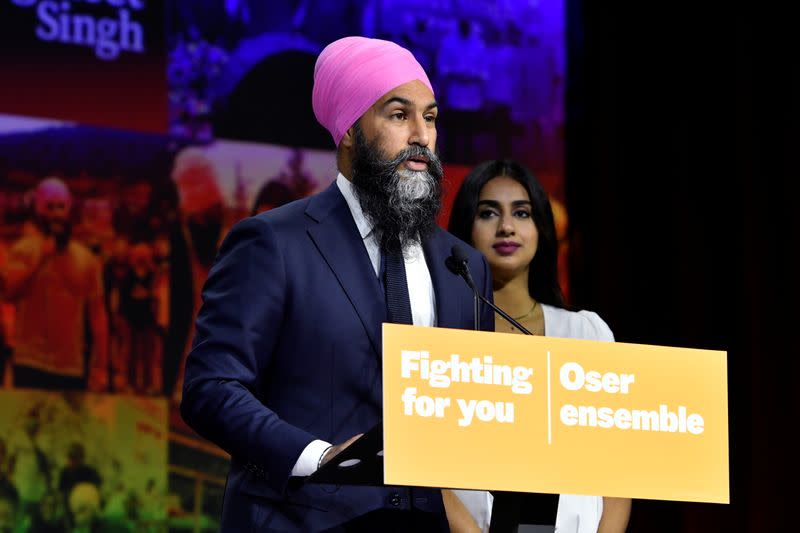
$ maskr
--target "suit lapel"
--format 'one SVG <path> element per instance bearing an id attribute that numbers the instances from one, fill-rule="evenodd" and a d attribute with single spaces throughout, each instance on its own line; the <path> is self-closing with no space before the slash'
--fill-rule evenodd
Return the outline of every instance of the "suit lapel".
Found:
<path id="1" fill-rule="evenodd" d="M 434 232 L 423 244 L 426 261 L 431 277 L 436 297 L 437 317 L 437 326 L 449 328 L 465 328 L 470 327 L 472 321 L 466 322 L 467 318 L 472 316 L 472 298 L 468 297 L 470 292 L 463 280 L 449 271 L 445 265 L 445 260 L 450 254 L 450 249 L 441 229 L 436 228 Z"/>
<path id="2" fill-rule="evenodd" d="M 307 209 L 306 214 L 319 223 L 308 228 L 308 233 L 336 277 L 358 315 L 366 331 L 375 353 L 380 357 L 381 351 L 381 323 L 386 320 L 386 311 L 383 292 L 370 260 L 365 246 L 345 200 L 334 181 L 328 189 L 314 198 Z"/>

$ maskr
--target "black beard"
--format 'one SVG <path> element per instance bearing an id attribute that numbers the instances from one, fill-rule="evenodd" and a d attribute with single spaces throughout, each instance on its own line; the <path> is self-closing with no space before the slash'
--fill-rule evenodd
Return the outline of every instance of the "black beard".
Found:
<path id="1" fill-rule="evenodd" d="M 219 239 L 222 227 L 221 222 L 212 219 L 202 222 L 190 221 L 187 223 L 193 249 L 198 260 L 204 267 L 210 267 L 213 263 L 216 256 Z"/>
<path id="2" fill-rule="evenodd" d="M 425 147 L 413 144 L 391 159 L 386 159 L 379 145 L 379 137 L 370 143 L 366 141 L 360 128 L 355 127 L 355 152 L 353 158 L 353 182 L 357 196 L 365 216 L 373 226 L 373 230 L 382 252 L 399 253 L 413 245 L 420 244 L 436 227 L 436 218 L 441 206 L 441 185 L 443 170 L 438 156 Z M 416 178 L 404 177 L 398 169 L 411 157 L 425 157 L 428 161 L 428 172 L 418 172 Z M 428 190 L 419 199 L 409 194 L 407 185 L 411 179 L 425 179 Z"/>
<path id="3" fill-rule="evenodd" d="M 71 236 L 72 224 L 68 221 L 62 221 L 55 223 L 48 219 L 43 217 L 36 217 L 37 224 L 45 236 L 51 236 L 54 238 L 56 249 L 59 251 L 64 251 L 69 243 Z M 61 225 L 61 230 L 55 230 L 55 225 Z"/>

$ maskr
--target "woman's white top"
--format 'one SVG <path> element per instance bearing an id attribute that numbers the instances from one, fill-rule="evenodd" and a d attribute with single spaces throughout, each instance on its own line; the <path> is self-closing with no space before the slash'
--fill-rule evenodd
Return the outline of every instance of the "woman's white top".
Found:
<path id="1" fill-rule="evenodd" d="M 614 336 L 607 324 L 594 312 L 584 310 L 575 312 L 548 305 L 542 304 L 545 336 L 551 337 L 570 338 L 614 342 Z M 603 497 L 561 494 L 559 499 L 555 529 L 557 533 L 596 533 L 603 510 Z M 454 490 L 453 492 L 460 498 L 484 533 L 488 533 L 491 516 L 492 495 L 485 491 Z"/>

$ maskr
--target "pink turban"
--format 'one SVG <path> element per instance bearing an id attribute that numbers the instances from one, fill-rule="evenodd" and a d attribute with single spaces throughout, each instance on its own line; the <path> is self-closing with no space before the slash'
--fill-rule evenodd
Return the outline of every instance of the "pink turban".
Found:
<path id="1" fill-rule="evenodd" d="M 315 65 L 312 104 L 317 119 L 331 134 L 337 146 L 347 130 L 378 100 L 393 89 L 414 80 L 419 80 L 434 92 L 426 74 L 411 52 L 390 41 L 360 37 L 346 37 L 329 44 L 320 54 Z"/>

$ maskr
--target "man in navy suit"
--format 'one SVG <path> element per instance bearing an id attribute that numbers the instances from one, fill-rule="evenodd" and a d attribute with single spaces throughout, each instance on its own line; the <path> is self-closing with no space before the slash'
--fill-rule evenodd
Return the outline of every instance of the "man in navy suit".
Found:
<path id="1" fill-rule="evenodd" d="M 454 243 L 465 247 L 477 286 L 491 299 L 491 275 L 483 257 L 434 224 L 440 201 L 441 165 L 435 153 L 437 105 L 427 76 L 408 50 L 383 40 L 349 37 L 332 43 L 321 53 L 316 64 L 313 104 L 317 119 L 330 131 L 337 146 L 338 179 L 325 191 L 237 223 L 225 239 L 204 288 L 193 347 L 186 364 L 181 414 L 192 428 L 230 453 L 231 465 L 222 512 L 222 531 L 448 531 L 440 489 L 306 485 L 298 489 L 289 486 L 289 476 L 308 476 L 378 422 L 382 417 L 381 324 L 385 322 L 467 329 L 473 328 L 473 296 L 464 282 L 444 267 Z M 494 330 L 493 314 L 486 307 L 480 317 L 483 330 Z"/>

